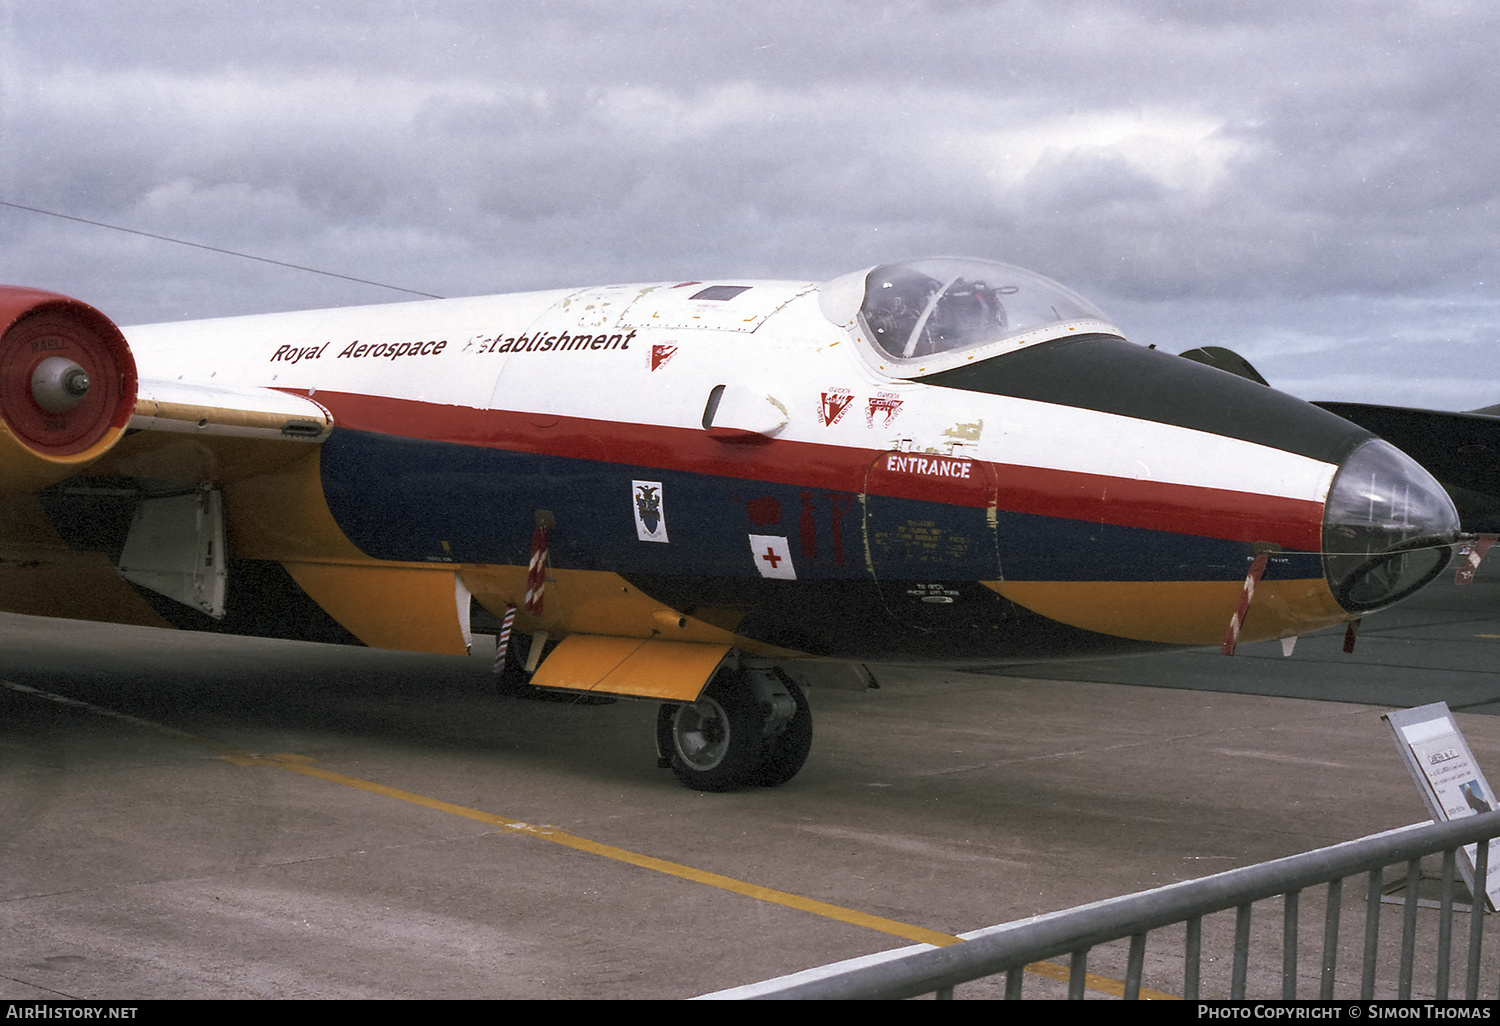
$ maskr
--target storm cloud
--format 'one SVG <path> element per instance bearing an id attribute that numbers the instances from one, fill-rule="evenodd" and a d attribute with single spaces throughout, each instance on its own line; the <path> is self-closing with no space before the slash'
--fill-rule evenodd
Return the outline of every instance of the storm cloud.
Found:
<path id="1" fill-rule="evenodd" d="M 1487 3 L 1347 0 L 1326 3 L 1050 0 L 686 4 L 667 0 L 499 3 L 0 1 L 0 200 L 436 294 L 463 295 L 610 282 L 719 277 L 824 279 L 875 263 L 938 253 L 1004 259 L 1052 276 L 1099 303 L 1132 338 L 1174 351 L 1210 343 L 1240 349 L 1274 383 L 1303 396 L 1470 408 L 1500 401 L 1500 298 L 1497 107 L 1500 79 L 1488 58 L 1500 42 L 1500 15 Z M 0 207 L 0 279 L 75 294 L 124 323 L 399 300 L 400 293 Z"/>

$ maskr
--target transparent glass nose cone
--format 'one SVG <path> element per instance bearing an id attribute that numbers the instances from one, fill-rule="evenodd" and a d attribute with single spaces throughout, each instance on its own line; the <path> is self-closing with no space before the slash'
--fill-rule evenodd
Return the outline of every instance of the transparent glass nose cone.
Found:
<path id="1" fill-rule="evenodd" d="M 1324 571 L 1336 600 L 1349 612 L 1363 612 L 1384 606 L 1412 593 L 1437 576 L 1450 562 L 1460 525 L 1457 511 L 1443 488 L 1414 460 L 1384 440 L 1374 439 L 1358 447 L 1337 472 L 1326 503 L 1323 529 Z"/>

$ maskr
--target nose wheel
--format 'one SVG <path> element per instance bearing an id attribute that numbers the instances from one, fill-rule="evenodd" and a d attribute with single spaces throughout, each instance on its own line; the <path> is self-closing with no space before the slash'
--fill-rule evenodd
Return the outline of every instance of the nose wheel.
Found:
<path id="1" fill-rule="evenodd" d="M 801 769 L 811 748 L 812 726 L 810 709 L 799 686 L 775 670 L 721 671 L 694 703 L 663 704 L 658 715 L 657 736 L 662 765 L 670 767 L 682 785 L 698 790 L 722 792 L 752 785 L 777 786 L 790 780 Z"/>

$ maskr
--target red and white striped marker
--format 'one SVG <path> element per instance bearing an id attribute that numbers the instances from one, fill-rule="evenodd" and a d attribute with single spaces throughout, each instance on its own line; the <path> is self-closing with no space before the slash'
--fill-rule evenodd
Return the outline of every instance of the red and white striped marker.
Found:
<path id="1" fill-rule="evenodd" d="M 527 587 L 524 603 L 527 612 L 534 616 L 540 616 L 543 610 L 549 539 L 547 530 L 539 525 L 534 531 L 527 580 Z"/>
<path id="2" fill-rule="evenodd" d="M 516 606 L 508 602 L 502 623 L 502 628 L 497 638 L 493 670 L 497 674 L 503 673 L 508 649 L 510 636 L 516 613 Z"/>
<path id="3" fill-rule="evenodd" d="M 1263 552 L 1256 555 L 1247 574 L 1238 607 L 1231 619 L 1228 631 L 1222 646 L 1222 653 L 1227 656 L 1232 656 L 1235 651 L 1240 633 L 1256 584 L 1261 578 L 1268 562 L 1268 553 Z"/>
<path id="4" fill-rule="evenodd" d="M 1481 534 L 1463 544 L 1459 551 L 1460 563 L 1455 575 L 1455 585 L 1465 585 L 1471 583 L 1483 557 L 1500 535 L 1490 534 Z"/>

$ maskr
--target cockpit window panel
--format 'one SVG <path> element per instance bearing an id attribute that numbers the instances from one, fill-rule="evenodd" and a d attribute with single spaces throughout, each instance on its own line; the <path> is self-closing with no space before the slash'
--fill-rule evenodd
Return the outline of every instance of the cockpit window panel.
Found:
<path id="1" fill-rule="evenodd" d="M 882 265 L 868 273 L 858 319 L 862 331 L 890 360 L 922 361 L 949 356 L 1011 340 L 1018 346 L 1052 336 L 1051 327 L 1065 333 L 1081 323 L 1108 328 L 1107 317 L 1088 301 L 1048 278 L 1005 263 L 965 258 L 940 257 Z"/>

